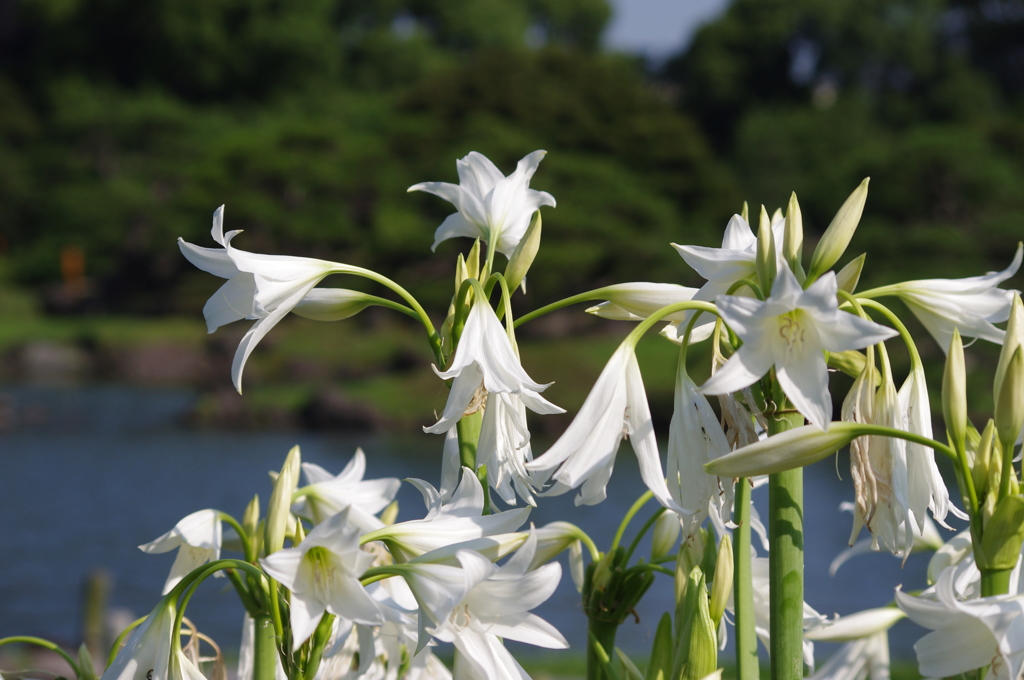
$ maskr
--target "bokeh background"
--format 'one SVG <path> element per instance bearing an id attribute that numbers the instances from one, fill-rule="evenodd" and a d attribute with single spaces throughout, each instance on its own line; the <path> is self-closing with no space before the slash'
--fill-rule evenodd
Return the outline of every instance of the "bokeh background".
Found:
<path id="1" fill-rule="evenodd" d="M 559 200 L 544 216 L 544 242 L 518 306 L 521 312 L 594 286 L 632 280 L 700 284 L 668 243 L 718 245 L 725 223 L 745 200 L 773 211 L 797 191 L 811 248 L 845 197 L 866 176 L 873 178 L 864 217 L 847 257 L 869 253 L 862 286 L 915 278 L 967 276 L 1006 267 L 1024 231 L 1024 3 L 1019 0 L 398 0 L 0 0 L 0 461 L 0 536 L 0 634 L 47 634 L 71 641 L 80 633 L 80 583 L 94 566 L 115 574 L 111 604 L 146 611 L 124 591 L 159 588 L 166 564 L 145 567 L 110 546 L 146 543 L 192 510 L 223 502 L 240 515 L 247 494 L 270 492 L 263 471 L 279 464 L 290 440 L 306 441 L 318 463 L 340 470 L 357 442 L 397 456 L 375 473 L 405 475 L 402 460 L 416 459 L 429 480 L 439 456 L 439 441 L 416 433 L 445 402 L 416 326 L 373 310 L 340 325 L 286 319 L 256 351 L 247 369 L 245 398 L 231 390 L 227 368 L 245 322 L 206 336 L 199 310 L 220 283 L 180 257 L 175 238 L 209 246 L 210 214 L 226 203 L 226 228 L 246 230 L 236 243 L 247 250 L 319 257 L 381 270 L 413 292 L 439 318 L 448 306 L 454 256 L 470 243 L 452 239 L 431 254 L 432 233 L 451 207 L 433 196 L 405 193 L 408 186 L 424 180 L 456 181 L 454 160 L 476 149 L 507 171 L 534 148 L 549 151 L 532 184 Z M 570 410 L 578 406 L 627 326 L 591 319 L 576 309 L 523 327 L 523 362 L 536 379 L 557 381 L 547 395 Z M 242 461 L 228 441 L 245 441 L 256 474 L 239 498 L 218 495 L 210 479 L 181 491 L 203 460 Z M 670 415 L 674 348 L 651 341 L 640 355 L 655 415 L 664 424 Z M 970 354 L 978 415 L 988 414 L 991 348 L 975 347 Z M 846 482 L 822 494 L 841 547 L 849 525 L 834 507 L 852 492 Z M 119 492 L 148 511 L 91 502 Z M 555 437 L 568 419 L 538 421 L 537 437 Z M 358 279 L 332 278 L 325 283 L 380 292 Z M 201 468 L 212 479 L 243 474 L 232 468 Z M 101 538 L 68 542 L 101 521 Z M 937 362 L 942 351 L 925 339 L 921 352 Z M 168 440 L 189 451 L 176 465 Z"/>

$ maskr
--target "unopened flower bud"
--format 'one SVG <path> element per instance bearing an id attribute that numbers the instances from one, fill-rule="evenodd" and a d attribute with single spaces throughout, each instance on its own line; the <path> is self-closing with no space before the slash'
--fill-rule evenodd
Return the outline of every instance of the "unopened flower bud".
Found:
<path id="1" fill-rule="evenodd" d="M 318 321 L 338 321 L 354 316 L 368 307 L 381 301 L 381 298 L 357 291 L 344 289 L 326 288 L 315 288 L 307 293 L 302 299 L 292 310 L 298 316 Z"/>
<path id="2" fill-rule="evenodd" d="M 989 419 L 974 453 L 974 462 L 972 468 L 972 476 L 977 496 L 979 499 L 983 498 L 989 488 L 998 489 L 1000 476 L 1001 463 L 1000 456 L 993 456 L 993 442 L 995 434 L 995 424 L 993 420 Z"/>
<path id="3" fill-rule="evenodd" d="M 685 617 L 677 647 L 679 655 L 675 664 L 678 668 L 682 663 L 681 674 L 673 673 L 673 677 L 680 677 L 684 680 L 700 680 L 717 670 L 717 638 L 716 627 L 710 616 L 704 575 L 698 567 L 694 567 L 689 574 L 685 609 L 681 612 L 677 610 L 677 622 L 680 615 Z"/>
<path id="4" fill-rule="evenodd" d="M 842 205 L 818 243 L 811 260 L 807 278 L 811 281 L 815 280 L 827 271 L 841 258 L 854 234 L 861 218 L 868 191 L 869 178 L 865 178 Z"/>
<path id="5" fill-rule="evenodd" d="M 681 531 L 680 517 L 671 511 L 665 511 L 657 519 L 653 530 L 651 552 L 651 561 L 656 562 L 672 553 L 678 546 L 678 542 Z"/>
<path id="6" fill-rule="evenodd" d="M 267 521 L 265 529 L 265 554 L 269 555 L 283 548 L 285 536 L 292 520 L 290 509 L 292 496 L 297 486 L 301 461 L 300 449 L 295 445 L 290 451 L 282 468 L 275 481 L 267 511 Z"/>
<path id="7" fill-rule="evenodd" d="M 764 206 L 762 204 L 760 214 L 755 265 L 759 284 L 766 295 L 771 289 L 777 272 L 776 247 L 773 231 L 771 227 L 771 221 Z"/>
<path id="8" fill-rule="evenodd" d="M 717 628 L 725 611 L 726 605 L 732 593 L 734 568 L 733 555 L 730 534 L 725 534 L 720 542 L 716 567 L 713 578 L 709 609 L 711 619 Z"/>
<path id="9" fill-rule="evenodd" d="M 998 400 L 1005 373 L 1011 358 L 1018 347 L 1024 345 L 1024 304 L 1019 293 L 1014 294 L 1003 343 L 995 375 L 993 396 Z"/>
<path id="10" fill-rule="evenodd" d="M 962 340 L 958 329 L 954 329 L 947 357 L 943 379 L 942 392 L 943 413 L 947 430 L 953 444 L 958 448 L 963 447 L 965 441 L 967 424 L 966 381 L 965 364 Z"/>
<path id="11" fill-rule="evenodd" d="M 996 396 L 995 411 L 995 422 L 999 439 L 1004 449 L 1013 447 L 1024 426 L 1024 347 L 1018 345 L 1007 365 L 999 391 Z"/>
<path id="12" fill-rule="evenodd" d="M 539 249 L 542 229 L 541 214 L 539 210 L 534 213 L 531 223 L 525 234 L 516 247 L 508 261 L 504 274 L 510 294 L 523 284 L 525 290 L 525 279 Z"/>
<path id="13" fill-rule="evenodd" d="M 866 258 L 866 254 L 862 254 L 848 263 L 837 273 L 836 277 L 838 289 L 853 294 L 858 284 Z"/>
<path id="14" fill-rule="evenodd" d="M 798 279 L 802 283 L 804 277 L 802 265 L 803 229 L 802 215 L 795 191 L 790 198 L 785 217 L 784 239 L 782 245 L 784 258 Z"/>

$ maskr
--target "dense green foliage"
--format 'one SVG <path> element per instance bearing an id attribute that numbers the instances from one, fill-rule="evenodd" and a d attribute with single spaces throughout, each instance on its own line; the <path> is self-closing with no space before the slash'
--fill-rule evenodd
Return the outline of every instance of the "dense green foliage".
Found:
<path id="1" fill-rule="evenodd" d="M 273 0 L 0 0 L 0 245 L 18 282 L 42 287 L 60 279 L 60 252 L 71 246 L 84 251 L 86 272 L 99 286 L 90 307 L 112 311 L 196 310 L 215 284 L 189 268 L 174 246 L 176 236 L 208 246 L 209 215 L 224 202 L 228 229 L 246 229 L 236 244 L 248 250 L 317 256 L 383 269 L 435 304 L 450 296 L 450 259 L 426 257 L 434 229 L 451 208 L 435 196 L 405 194 L 406 187 L 423 180 L 455 181 L 454 160 L 476 149 L 510 172 L 518 158 L 539 147 L 550 151 L 532 185 L 552 193 L 560 204 L 545 215 L 544 245 L 529 284 L 537 304 L 597 282 L 643 279 L 696 283 L 667 242 L 713 243 L 743 197 L 775 207 L 798 191 L 812 240 L 863 175 L 874 177 L 865 224 L 852 247 L 870 251 L 875 264 L 899 264 L 901 277 L 946 268 L 950 276 L 1006 265 L 1009 243 L 1024 235 L 1024 34 L 1020 2 L 948 0 L 739 0 L 657 76 L 636 59 L 600 53 L 599 42 L 610 11 L 604 0 L 323 0 L 290 4 Z M 470 244 L 452 241 L 439 248 L 449 253 Z"/>

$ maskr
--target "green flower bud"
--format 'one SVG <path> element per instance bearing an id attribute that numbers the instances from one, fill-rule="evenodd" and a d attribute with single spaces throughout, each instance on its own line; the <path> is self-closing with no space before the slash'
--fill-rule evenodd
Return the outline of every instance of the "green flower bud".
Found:
<path id="1" fill-rule="evenodd" d="M 1006 370 L 1011 358 L 1018 347 L 1024 345 L 1024 307 L 1020 294 L 1015 293 L 1001 351 L 995 375 L 993 396 L 998 400 Z"/>
<path id="2" fill-rule="evenodd" d="M 743 220 L 749 225 L 750 221 L 749 216 L 749 207 L 747 201 L 744 201 L 742 205 L 740 214 Z"/>
<path id="3" fill-rule="evenodd" d="M 541 214 L 539 210 L 534 213 L 533 218 L 527 230 L 510 257 L 504 273 L 510 295 L 521 285 L 525 294 L 525 279 L 539 249 L 542 229 Z"/>
<path id="4" fill-rule="evenodd" d="M 716 627 L 710 616 L 704 574 L 696 566 L 689 574 L 685 609 L 681 612 L 677 610 L 677 622 L 683 620 L 677 645 L 678 655 L 675 661 L 672 677 L 679 677 L 683 680 L 700 680 L 717 670 L 717 640 Z"/>
<path id="5" fill-rule="evenodd" d="M 659 622 L 655 634 L 645 680 L 653 680 L 658 678 L 669 679 L 673 667 L 674 643 L 672 633 L 672 621 L 669 613 L 665 612 Z"/>
<path id="6" fill-rule="evenodd" d="M 294 529 L 292 535 L 292 545 L 296 546 L 304 540 L 305 536 L 304 526 L 299 518 L 296 517 Z"/>
<path id="7" fill-rule="evenodd" d="M 770 291 L 776 275 L 776 246 L 770 219 L 764 206 L 761 205 L 759 227 L 757 239 L 757 248 L 755 265 L 758 278 L 758 283 L 766 296 Z"/>
<path id="8" fill-rule="evenodd" d="M 964 445 L 967 426 L 966 380 L 964 355 L 962 340 L 958 329 L 954 329 L 948 354 L 943 378 L 942 393 L 943 412 L 947 431 L 953 444 L 960 450 Z"/>
<path id="9" fill-rule="evenodd" d="M 1024 497 L 1014 495 L 1005 497 L 999 501 L 991 518 L 985 525 L 980 549 L 975 556 L 979 570 L 1009 570 L 1015 567 L 1020 555 L 1021 546 L 1024 541 Z"/>
<path id="10" fill-rule="evenodd" d="M 1004 449 L 1012 448 L 1024 426 L 1024 347 L 1018 346 L 1007 364 L 999 392 L 996 396 L 995 411 L 995 422 L 999 439 Z"/>
<path id="11" fill-rule="evenodd" d="M 733 584 L 733 573 L 734 565 L 730 534 L 725 534 L 722 538 L 719 548 L 716 567 L 713 578 L 709 610 L 710 616 L 717 629 L 725 610 L 726 605 L 731 595 Z"/>
<path id="12" fill-rule="evenodd" d="M 294 446 L 290 451 L 282 468 L 275 481 L 267 511 L 267 522 L 265 528 L 265 554 L 269 555 L 283 548 L 286 533 L 291 524 L 292 516 L 290 510 L 292 495 L 297 488 L 301 459 L 299 446 Z"/>
<path id="13" fill-rule="evenodd" d="M 999 456 L 993 456 L 993 441 L 995 434 L 995 422 L 990 418 L 974 453 L 974 462 L 972 468 L 972 476 L 978 499 L 983 498 L 989 488 L 998 489 L 1000 475 L 1001 461 Z"/>
<path id="14" fill-rule="evenodd" d="M 869 178 L 865 178 L 842 205 L 823 235 L 813 253 L 808 274 L 808 281 L 812 282 L 826 272 L 841 258 L 854 234 L 861 218 L 868 191 Z"/>
<path id="15" fill-rule="evenodd" d="M 866 258 L 866 254 L 861 254 L 842 268 L 837 274 L 837 284 L 839 289 L 853 294 L 858 284 Z"/>
<path id="16" fill-rule="evenodd" d="M 802 266 L 803 228 L 802 213 L 795 192 L 790 197 L 786 212 L 783 248 L 783 257 L 802 284 L 805 277 Z"/>
<path id="17" fill-rule="evenodd" d="M 667 556 L 677 549 L 681 528 L 679 517 L 674 512 L 665 511 L 657 519 L 653 530 L 651 552 L 651 562 L 658 561 Z"/>
<path id="18" fill-rule="evenodd" d="M 466 273 L 466 277 L 471 278 L 480 279 L 480 263 L 481 241 L 478 237 L 465 259 Z"/>
<path id="19" fill-rule="evenodd" d="M 78 667 L 78 672 L 77 680 L 97 680 L 97 676 L 92 659 L 92 656 L 86 644 L 84 643 L 79 646 L 77 657 Z"/>

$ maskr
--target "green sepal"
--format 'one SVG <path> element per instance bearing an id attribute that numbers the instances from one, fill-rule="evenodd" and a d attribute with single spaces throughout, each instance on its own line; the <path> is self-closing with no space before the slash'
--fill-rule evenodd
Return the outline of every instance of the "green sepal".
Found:
<path id="1" fill-rule="evenodd" d="M 530 225 L 510 257 L 504 273 L 510 296 L 524 282 L 527 274 L 538 252 L 541 238 L 542 226 L 541 214 L 539 210 L 534 213 Z"/>
<path id="2" fill-rule="evenodd" d="M 805 285 L 808 285 L 830 269 L 843 255 L 859 224 L 866 200 L 870 178 L 865 178 L 845 201 L 820 239 L 813 253 Z"/>

